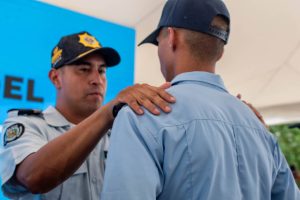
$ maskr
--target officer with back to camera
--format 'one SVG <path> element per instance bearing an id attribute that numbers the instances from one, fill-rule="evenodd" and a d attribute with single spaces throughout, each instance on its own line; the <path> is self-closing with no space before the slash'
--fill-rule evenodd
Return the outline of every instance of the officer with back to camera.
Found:
<path id="1" fill-rule="evenodd" d="M 161 71 L 167 82 L 171 81 L 172 85 L 168 90 L 176 99 L 177 103 L 172 105 L 172 113 L 155 116 L 148 112 L 139 117 L 127 107 L 123 108 L 118 115 L 113 126 L 110 147 L 106 166 L 102 196 L 102 200 L 152 200 L 156 199 L 161 200 L 300 200 L 300 193 L 288 164 L 279 147 L 277 140 L 266 129 L 254 113 L 237 98 L 229 93 L 225 86 L 221 77 L 215 73 L 216 65 L 223 55 L 224 47 L 228 40 L 231 20 L 226 6 L 222 0 L 168 0 L 165 4 L 158 26 L 142 43 L 149 43 L 157 45 Z"/>

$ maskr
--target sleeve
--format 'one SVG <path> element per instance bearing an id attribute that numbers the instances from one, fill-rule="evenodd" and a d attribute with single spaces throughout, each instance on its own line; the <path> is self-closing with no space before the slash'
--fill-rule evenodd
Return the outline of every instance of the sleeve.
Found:
<path id="1" fill-rule="evenodd" d="M 17 194 L 26 192 L 26 189 L 20 185 L 18 185 L 18 182 L 14 179 L 14 175 L 16 167 L 19 164 L 29 155 L 37 151 L 44 145 L 47 143 L 47 139 L 40 133 L 41 129 L 40 129 L 38 124 L 36 124 L 31 120 L 24 117 L 16 117 L 6 121 L 3 126 L 3 131 L 1 134 L 0 157 L 0 169 L 1 183 L 1 187 L 5 195 L 12 197 L 16 197 Z"/>
<path id="2" fill-rule="evenodd" d="M 101 200 L 151 200 L 156 199 L 157 195 L 162 191 L 162 184 L 163 184 L 161 163 L 162 161 L 162 154 L 158 144 L 153 135 L 141 126 L 143 122 L 140 117 L 138 117 L 127 107 L 120 111 L 117 118 L 114 123 L 112 131 L 111 138 L 106 167 L 103 190 L 101 196 Z M 147 117 L 145 112 L 143 118 Z"/>
<path id="3" fill-rule="evenodd" d="M 275 165 L 277 166 L 277 170 L 275 174 L 275 178 L 274 183 L 272 188 L 271 199 L 274 200 L 283 200 L 287 199 L 292 200 L 300 200 L 300 192 L 289 166 L 289 165 L 286 160 L 277 143 L 274 151 Z"/>

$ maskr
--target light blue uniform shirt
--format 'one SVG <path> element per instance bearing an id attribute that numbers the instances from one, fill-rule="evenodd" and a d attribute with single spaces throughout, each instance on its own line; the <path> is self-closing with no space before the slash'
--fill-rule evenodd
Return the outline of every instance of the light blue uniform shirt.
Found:
<path id="1" fill-rule="evenodd" d="M 121 110 L 113 126 L 102 194 L 102 200 L 214 200 L 267 200 L 271 199 L 300 200 L 299 192 L 288 165 L 278 146 L 277 142 L 274 138 L 265 128 L 249 108 L 236 98 L 227 92 L 220 77 L 214 74 L 202 72 L 191 72 L 176 76 L 172 82 L 173 86 L 167 91 L 176 97 L 177 102 L 172 106 L 172 113 L 155 116 L 147 113 L 139 117 L 127 107 Z"/>
<path id="2" fill-rule="evenodd" d="M 98 200 L 101 192 L 103 181 L 105 154 L 104 153 L 108 147 L 108 137 L 105 135 L 76 172 L 69 178 L 48 193 L 37 195 L 31 194 L 28 190 L 17 183 L 13 176 L 16 166 L 24 160 L 29 155 L 39 150 L 39 149 L 50 141 L 72 128 L 74 125 L 67 121 L 55 108 L 50 106 L 44 111 L 42 116 L 17 116 L 13 113 L 10 113 L 10 117 L 4 122 L 3 134 L 9 126 L 18 123 L 23 124 L 25 131 L 21 136 L 15 140 L 10 142 L 5 145 L 1 144 L 0 149 L 0 172 L 1 176 L 2 190 L 6 196 L 13 199 L 26 200 L 38 199 L 51 200 L 56 200 L 60 199 L 65 200 Z M 1 138 L 2 142 L 4 137 L 2 134 Z"/>

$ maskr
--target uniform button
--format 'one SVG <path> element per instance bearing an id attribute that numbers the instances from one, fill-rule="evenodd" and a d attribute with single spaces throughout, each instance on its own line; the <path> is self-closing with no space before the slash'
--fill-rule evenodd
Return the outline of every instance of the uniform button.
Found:
<path id="1" fill-rule="evenodd" d="M 92 180 L 93 183 L 95 184 L 97 181 L 96 177 L 93 177 Z"/>

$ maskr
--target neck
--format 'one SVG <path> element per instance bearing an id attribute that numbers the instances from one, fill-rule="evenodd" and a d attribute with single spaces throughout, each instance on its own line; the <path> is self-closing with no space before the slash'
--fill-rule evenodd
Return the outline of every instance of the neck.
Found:
<path id="1" fill-rule="evenodd" d="M 79 106 L 75 106 L 75 107 L 69 104 L 62 103 L 62 102 L 57 100 L 56 102 L 56 106 L 55 106 L 58 111 L 70 122 L 74 124 L 78 124 L 79 123 L 88 117 L 94 112 L 92 111 L 87 112 L 86 110 L 78 110 Z"/>
<path id="2" fill-rule="evenodd" d="M 183 57 L 185 56 L 177 56 L 175 57 L 179 59 L 175 59 L 174 66 L 174 73 L 175 77 L 177 75 L 185 72 L 200 71 L 212 73 L 215 73 L 215 63 L 204 62 L 202 61 L 196 60 L 196 59 L 189 56 Z"/>
<path id="3" fill-rule="evenodd" d="M 88 117 L 90 115 L 85 115 L 87 116 L 80 114 L 80 115 L 74 112 L 70 112 L 70 110 L 61 108 L 60 106 L 56 105 L 56 108 L 70 123 L 77 124 L 79 123 Z"/>

